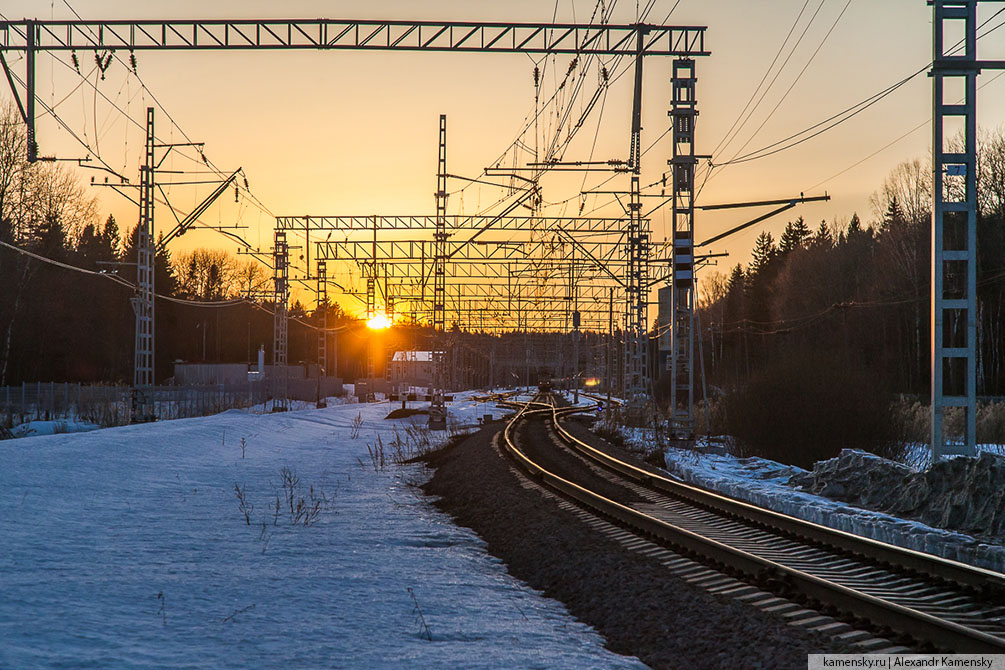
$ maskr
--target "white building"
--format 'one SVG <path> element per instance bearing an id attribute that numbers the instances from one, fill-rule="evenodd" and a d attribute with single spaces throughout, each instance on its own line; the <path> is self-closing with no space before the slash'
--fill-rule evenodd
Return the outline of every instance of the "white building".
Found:
<path id="1" fill-rule="evenodd" d="M 431 351 L 396 351 L 390 362 L 389 376 L 391 383 L 397 386 L 413 386 L 428 387 L 432 384 L 433 376 L 433 357 Z"/>

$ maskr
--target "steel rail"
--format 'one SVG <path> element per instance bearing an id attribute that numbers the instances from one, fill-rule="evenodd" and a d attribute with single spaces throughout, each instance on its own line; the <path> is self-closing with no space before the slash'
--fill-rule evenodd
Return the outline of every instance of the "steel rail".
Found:
<path id="1" fill-rule="evenodd" d="M 647 471 L 615 458 L 572 436 L 560 423 L 556 412 L 554 422 L 556 430 L 567 443 L 585 456 L 640 484 L 714 510 L 873 560 L 892 564 L 980 591 L 995 591 L 1005 596 L 1005 574 L 1003 574 L 909 549 L 898 547 L 770 510 L 714 493 Z"/>
<path id="2" fill-rule="evenodd" d="M 557 410 L 535 402 L 526 404 L 507 424 L 502 433 L 502 446 L 536 481 L 576 501 L 601 516 L 617 522 L 642 534 L 756 578 L 772 577 L 780 579 L 806 596 L 919 639 L 953 651 L 976 653 L 1005 653 L 1005 640 L 974 629 L 849 588 L 698 534 L 604 497 L 547 470 L 530 459 L 517 446 L 513 438 L 514 426 L 529 415 L 549 413 L 557 426 L 558 413 L 575 413 L 583 408 Z"/>

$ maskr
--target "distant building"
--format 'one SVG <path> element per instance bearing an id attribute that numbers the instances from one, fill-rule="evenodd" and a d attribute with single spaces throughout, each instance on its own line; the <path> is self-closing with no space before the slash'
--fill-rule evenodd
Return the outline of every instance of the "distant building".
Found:
<path id="1" fill-rule="evenodd" d="M 428 387 L 432 384 L 433 376 L 433 359 L 431 351 L 398 351 L 393 354 L 390 364 L 390 380 L 393 385 L 400 386 L 413 386 Z"/>

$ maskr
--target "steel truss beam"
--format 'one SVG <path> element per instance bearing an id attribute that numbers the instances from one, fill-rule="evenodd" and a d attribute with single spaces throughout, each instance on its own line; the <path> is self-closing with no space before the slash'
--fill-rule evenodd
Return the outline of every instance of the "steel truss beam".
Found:
<path id="1" fill-rule="evenodd" d="M 709 55 L 704 46 L 705 27 L 685 27 L 644 24 L 595 25 L 577 24 L 353 20 L 327 19 L 288 20 L 278 19 L 54 21 L 25 20 L 0 22 L 0 50 L 26 51 L 33 41 L 35 49 L 54 51 L 83 50 L 182 50 L 273 49 L 447 51 L 579 55 L 636 55 L 640 44 L 644 56 Z"/>
<path id="2" fill-rule="evenodd" d="M 463 241 L 444 241 L 443 245 L 450 263 L 532 263 L 537 259 L 545 260 L 569 252 L 578 247 L 581 252 L 605 262 L 618 262 L 612 258 L 623 249 L 623 244 L 615 242 L 581 242 L 574 245 L 560 241 L 548 240 L 524 241 L 515 240 L 511 242 L 468 243 Z M 346 260 L 362 260 L 382 262 L 415 261 L 432 262 L 435 258 L 436 241 L 426 240 L 401 240 L 376 242 L 344 241 L 319 242 L 316 246 L 318 257 L 333 261 Z"/>
<path id="3" fill-rule="evenodd" d="M 496 231 L 554 231 L 561 230 L 578 233 L 610 233 L 620 231 L 624 226 L 624 218 L 585 218 L 516 216 L 496 217 L 488 215 L 449 215 L 444 217 L 446 228 L 452 230 L 479 230 L 491 223 Z M 376 215 L 336 216 L 281 216 L 276 218 L 276 227 L 284 230 L 325 232 L 330 231 L 346 232 L 359 231 L 421 230 L 436 231 L 437 216 L 382 216 Z"/>

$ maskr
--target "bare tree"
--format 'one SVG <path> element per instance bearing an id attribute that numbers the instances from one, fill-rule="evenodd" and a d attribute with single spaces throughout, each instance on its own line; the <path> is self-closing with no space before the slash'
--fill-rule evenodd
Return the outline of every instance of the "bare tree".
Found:
<path id="1" fill-rule="evenodd" d="M 932 204 L 932 170 L 930 161 L 923 162 L 917 159 L 900 163 L 895 167 L 884 181 L 882 188 L 871 196 L 871 204 L 877 221 L 882 221 L 889 209 L 892 202 L 896 200 L 903 213 L 906 220 L 912 223 L 919 223 L 930 219 Z"/>

